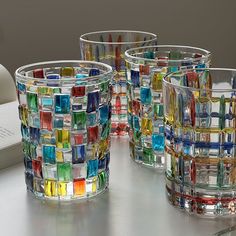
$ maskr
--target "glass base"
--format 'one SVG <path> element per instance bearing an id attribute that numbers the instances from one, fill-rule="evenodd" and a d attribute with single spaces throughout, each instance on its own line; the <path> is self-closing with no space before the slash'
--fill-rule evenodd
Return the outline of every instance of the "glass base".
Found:
<path id="1" fill-rule="evenodd" d="M 148 148 L 140 146 L 135 145 L 132 141 L 129 141 L 130 157 L 136 162 L 144 166 L 161 170 L 163 170 L 164 166 L 164 153 L 162 152 L 157 152 L 152 149 L 153 148 Z"/>
<path id="2" fill-rule="evenodd" d="M 173 178 L 167 175 L 166 176 L 166 188 L 167 198 L 170 203 L 174 206 L 187 212 L 190 214 L 196 215 L 201 217 L 214 218 L 224 216 L 229 216 L 236 215 L 236 191 L 231 189 L 223 190 L 225 189 L 205 189 L 194 186 L 189 186 L 179 183 Z"/>
<path id="3" fill-rule="evenodd" d="M 87 193 L 86 195 L 82 196 L 55 196 L 53 197 L 45 196 L 45 194 L 39 192 L 33 191 L 27 187 L 27 191 L 34 197 L 40 200 L 52 201 L 65 202 L 77 201 L 89 199 L 97 196 L 103 193 L 108 190 L 109 185 L 107 184 L 102 188 L 100 189 L 95 192 Z"/>

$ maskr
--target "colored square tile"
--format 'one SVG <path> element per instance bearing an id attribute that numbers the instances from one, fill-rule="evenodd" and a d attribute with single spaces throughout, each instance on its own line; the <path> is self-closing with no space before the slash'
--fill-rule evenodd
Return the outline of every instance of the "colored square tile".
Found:
<path id="1" fill-rule="evenodd" d="M 28 140 L 30 136 L 29 135 L 29 131 L 28 127 L 24 125 L 21 123 L 21 134 L 23 139 Z"/>
<path id="2" fill-rule="evenodd" d="M 102 124 L 106 123 L 109 117 L 109 107 L 108 105 L 104 105 L 99 108 L 100 118 L 100 123 Z"/>
<path id="3" fill-rule="evenodd" d="M 33 93 L 27 92 L 27 102 L 28 108 L 30 111 L 37 112 L 38 110 L 38 98 L 36 93 Z"/>
<path id="4" fill-rule="evenodd" d="M 87 126 L 93 126 L 97 124 L 98 122 L 98 114 L 95 110 L 95 112 L 87 113 Z"/>
<path id="5" fill-rule="evenodd" d="M 77 196 L 84 196 L 86 193 L 86 180 L 84 179 L 78 179 L 73 181 L 74 191 L 74 195 Z"/>
<path id="6" fill-rule="evenodd" d="M 84 133 L 73 133 L 72 136 L 72 142 L 71 140 L 72 144 L 77 145 L 83 144 L 84 142 L 85 137 L 84 139 Z"/>
<path id="7" fill-rule="evenodd" d="M 72 115 L 72 125 L 73 129 L 80 130 L 81 130 L 85 129 L 86 125 L 86 112 L 82 111 L 78 112 L 73 112 Z"/>
<path id="8" fill-rule="evenodd" d="M 55 112 L 57 114 L 66 114 L 70 113 L 70 95 L 62 94 L 57 94 L 54 96 Z"/>
<path id="9" fill-rule="evenodd" d="M 93 92 L 89 92 L 87 96 L 88 97 L 87 102 L 87 112 L 91 112 L 96 111 L 99 107 L 99 91 L 95 91 Z"/>
<path id="10" fill-rule="evenodd" d="M 139 87 L 140 87 L 140 84 L 139 71 L 137 71 L 131 70 L 131 78 L 132 84 L 134 88 Z"/>
<path id="11" fill-rule="evenodd" d="M 41 108 L 44 110 L 52 110 L 53 106 L 53 98 L 49 97 L 42 97 L 41 100 Z"/>
<path id="12" fill-rule="evenodd" d="M 64 162 L 63 152 L 61 151 L 56 151 L 56 161 L 59 162 Z"/>
<path id="13" fill-rule="evenodd" d="M 63 77 L 74 77 L 75 75 L 75 71 L 73 67 L 62 67 L 60 71 L 60 75 Z"/>
<path id="14" fill-rule="evenodd" d="M 86 180 L 87 174 L 87 165 L 86 163 L 82 163 L 80 164 L 74 164 L 72 168 L 73 170 L 73 179 L 78 179 L 85 178 Z"/>
<path id="15" fill-rule="evenodd" d="M 88 127 L 87 130 L 88 139 L 88 143 L 94 143 L 98 141 L 99 135 L 99 130 L 98 126 L 93 126 L 95 127 Z"/>
<path id="16" fill-rule="evenodd" d="M 89 160 L 87 163 L 87 176 L 88 178 L 92 177 L 97 176 L 98 172 L 98 160 L 96 159 L 94 160 Z"/>
<path id="17" fill-rule="evenodd" d="M 58 180 L 61 181 L 71 181 L 72 179 L 72 167 L 71 163 L 57 163 L 57 170 Z"/>
<path id="18" fill-rule="evenodd" d="M 153 71 L 152 82 L 152 88 L 155 92 L 156 91 L 162 90 L 162 81 L 165 74 L 163 72 L 159 71 L 155 71 L 154 73 Z"/>
<path id="19" fill-rule="evenodd" d="M 43 145 L 42 148 L 43 155 L 43 159 L 44 163 L 56 164 L 54 163 L 56 163 L 55 156 L 55 146 L 47 145 Z"/>
<path id="20" fill-rule="evenodd" d="M 73 146 L 72 149 L 72 163 L 74 164 L 83 163 L 85 161 L 86 153 L 86 146 L 84 145 L 75 145 L 77 146 Z"/>
<path id="21" fill-rule="evenodd" d="M 98 155 L 98 147 L 99 147 L 97 143 L 93 144 L 89 144 L 87 147 L 86 154 L 86 159 L 88 160 L 93 159 L 97 159 Z"/>
<path id="22" fill-rule="evenodd" d="M 151 135 L 152 133 L 152 119 L 148 118 L 142 118 L 141 123 L 141 130 L 143 135 Z"/>
<path id="23" fill-rule="evenodd" d="M 151 104 L 152 97 L 151 90 L 150 88 L 146 87 L 141 87 L 140 92 L 140 99 L 142 104 L 147 104 L 145 105 Z"/>
<path id="24" fill-rule="evenodd" d="M 29 112 L 28 115 L 28 125 L 32 127 L 39 128 L 40 128 L 40 118 L 39 113 L 31 112 Z"/>
<path id="25" fill-rule="evenodd" d="M 44 179 L 48 179 L 55 180 L 57 179 L 57 167 L 56 165 L 48 164 L 43 164 L 42 166 L 42 170 Z"/>
<path id="26" fill-rule="evenodd" d="M 139 65 L 139 69 L 140 75 L 149 75 L 150 71 L 150 69 L 149 65 Z"/>
<path id="27" fill-rule="evenodd" d="M 104 171 L 102 171 L 102 172 L 98 174 L 98 190 L 101 190 L 105 188 L 106 184 L 106 178 L 107 180 L 106 176 L 106 172 Z"/>
<path id="28" fill-rule="evenodd" d="M 71 90 L 72 96 L 76 97 L 80 97 L 85 96 L 85 86 L 76 86 L 72 87 L 72 92 Z"/>
<path id="29" fill-rule="evenodd" d="M 44 70 L 40 68 L 41 69 L 37 69 L 33 70 L 33 77 L 36 78 L 44 78 Z"/>
<path id="30" fill-rule="evenodd" d="M 44 184 L 44 189 L 46 198 L 47 197 L 57 197 L 58 195 L 57 182 L 58 181 L 52 180 L 45 179 Z"/>
<path id="31" fill-rule="evenodd" d="M 65 197 L 69 197 L 68 199 L 70 199 L 70 198 L 73 194 L 73 186 L 72 182 L 68 182 L 70 183 L 66 182 L 60 181 L 58 183 L 58 193 L 59 197 L 64 197 L 62 198 L 65 199 L 67 198 L 64 198 Z"/>
<path id="32" fill-rule="evenodd" d="M 55 129 L 56 143 L 56 147 L 59 148 L 70 148 L 70 130 L 64 129 L 61 130 L 57 129 L 56 131 Z"/>
<path id="33" fill-rule="evenodd" d="M 55 128 L 60 128 L 58 129 L 63 128 L 64 124 L 64 116 L 62 115 L 56 115 L 55 117 L 54 115 L 53 124 L 54 129 Z"/>
<path id="34" fill-rule="evenodd" d="M 50 131 L 52 130 L 52 113 L 50 112 L 44 111 L 40 111 L 40 128 L 42 129 L 46 129 Z"/>
<path id="35" fill-rule="evenodd" d="M 155 151 L 163 152 L 164 150 L 164 135 L 162 134 L 153 134 L 152 137 L 152 146 Z"/>
<path id="36" fill-rule="evenodd" d="M 38 144 L 40 139 L 40 129 L 32 127 L 29 128 L 30 134 L 31 143 L 32 142 Z"/>
<path id="37" fill-rule="evenodd" d="M 42 161 L 40 160 L 32 160 L 32 166 L 33 172 L 35 177 L 42 178 Z"/>

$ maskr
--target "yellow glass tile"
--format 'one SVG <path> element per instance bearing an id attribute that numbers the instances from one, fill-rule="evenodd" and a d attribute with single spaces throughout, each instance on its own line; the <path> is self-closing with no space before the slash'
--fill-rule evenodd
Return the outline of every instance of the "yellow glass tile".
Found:
<path id="1" fill-rule="evenodd" d="M 75 71 L 73 67 L 65 67 L 61 68 L 61 69 L 60 73 L 62 77 L 74 77 L 75 73 Z"/>
<path id="2" fill-rule="evenodd" d="M 152 133 L 152 119 L 148 118 L 142 118 L 141 123 L 141 130 L 143 135 L 151 135 Z"/>
<path id="3" fill-rule="evenodd" d="M 88 44 L 90 45 L 86 45 L 85 52 L 85 60 L 92 60 L 93 56 L 91 55 L 93 55 L 92 50 L 92 45 Z"/>
<path id="4" fill-rule="evenodd" d="M 162 90 L 162 80 L 165 74 L 161 72 L 154 72 L 152 80 L 152 88 L 155 92 L 156 91 Z"/>
<path id="5" fill-rule="evenodd" d="M 59 162 L 64 162 L 63 156 L 63 152 L 59 151 L 56 151 L 56 161 Z"/>
<path id="6" fill-rule="evenodd" d="M 45 180 L 44 184 L 45 196 L 50 197 L 56 197 L 57 195 L 57 182 L 54 180 Z"/>
<path id="7" fill-rule="evenodd" d="M 65 129 L 61 129 L 63 130 L 56 130 L 56 144 L 57 148 L 69 148 L 70 146 L 70 131 Z"/>
<path id="8" fill-rule="evenodd" d="M 67 182 L 59 182 L 58 185 L 58 195 L 61 196 L 67 196 Z"/>
<path id="9" fill-rule="evenodd" d="M 99 143 L 99 158 L 101 158 L 105 155 L 104 154 L 108 148 L 109 143 L 108 139 L 104 139 L 106 140 L 101 140 Z"/>
<path id="10" fill-rule="evenodd" d="M 53 94 L 53 89 L 49 87 L 38 87 L 38 94 L 41 95 L 45 95 L 49 96 Z"/>
<path id="11" fill-rule="evenodd" d="M 96 176 L 93 180 L 92 185 L 92 191 L 93 193 L 97 191 L 97 178 Z"/>
<path id="12" fill-rule="evenodd" d="M 25 107 L 20 108 L 22 109 L 22 122 L 26 127 L 28 124 L 28 109 Z"/>

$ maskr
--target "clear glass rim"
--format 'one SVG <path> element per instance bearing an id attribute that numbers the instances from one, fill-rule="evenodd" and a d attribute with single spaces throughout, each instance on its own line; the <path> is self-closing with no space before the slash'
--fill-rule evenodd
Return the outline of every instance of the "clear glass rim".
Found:
<path id="1" fill-rule="evenodd" d="M 65 82 L 81 81 L 82 82 L 95 81 L 102 78 L 102 77 L 111 76 L 113 75 L 112 67 L 111 66 L 104 63 L 94 61 L 78 60 L 58 60 L 54 61 L 46 61 L 34 63 L 22 66 L 18 68 L 15 72 L 15 78 L 18 79 L 18 78 L 22 79 L 26 81 L 31 81 L 44 82 L 42 81 L 51 82 L 56 82 L 60 81 Z M 62 64 L 63 66 L 63 63 L 80 64 L 80 65 L 84 64 L 88 64 L 100 66 L 107 70 L 107 71 L 95 76 L 90 76 L 83 78 L 78 78 L 80 79 L 74 78 L 66 78 L 54 79 L 40 78 L 36 78 L 28 76 L 23 75 L 21 72 L 28 68 L 36 66 L 43 66 L 48 65 L 48 66 L 52 65 L 52 68 L 54 67 L 53 65 L 58 64 Z"/>
<path id="2" fill-rule="evenodd" d="M 189 69 L 186 69 L 173 72 L 168 73 L 164 76 L 163 81 L 163 87 L 166 86 L 170 86 L 174 88 L 177 88 L 191 91 L 196 92 L 196 91 L 199 92 L 203 90 L 199 88 L 197 88 L 189 87 L 181 85 L 176 85 L 166 80 L 168 77 L 179 74 L 180 73 L 185 73 L 198 70 L 201 71 L 220 71 L 231 72 L 235 74 L 236 76 L 236 69 L 226 68 L 193 68 Z M 205 90 L 213 92 L 236 92 L 236 89 L 205 89 Z M 224 82 L 223 80 L 222 82 Z"/>
<path id="3" fill-rule="evenodd" d="M 130 61 L 133 60 L 143 60 L 145 61 L 154 63 L 161 62 L 166 63 L 164 62 L 177 63 L 186 62 L 193 61 L 191 62 L 198 61 L 200 60 L 198 59 L 204 59 L 209 60 L 211 56 L 211 52 L 205 49 L 200 48 L 196 47 L 180 45 L 156 45 L 152 46 L 148 46 L 132 48 L 125 51 L 125 58 Z M 202 57 L 198 58 L 192 58 L 171 60 L 161 59 L 151 59 L 137 56 L 133 56 L 132 53 L 136 52 L 138 50 L 142 50 L 153 49 L 155 48 L 161 48 L 159 49 L 166 48 L 178 48 L 195 50 L 202 51 L 200 52 L 204 53 Z"/>
<path id="4" fill-rule="evenodd" d="M 122 45 L 131 44 L 144 43 L 148 43 L 157 40 L 157 35 L 153 33 L 144 31 L 126 30 L 106 30 L 104 31 L 97 31 L 85 33 L 80 36 L 80 42 L 84 42 L 94 44 L 111 45 Z M 86 36 L 94 35 L 98 34 L 102 34 L 103 33 L 138 33 L 140 34 L 152 36 L 153 38 L 148 40 L 134 41 L 135 42 L 130 41 L 118 42 L 110 42 L 106 41 L 102 42 L 98 41 L 85 39 Z"/>

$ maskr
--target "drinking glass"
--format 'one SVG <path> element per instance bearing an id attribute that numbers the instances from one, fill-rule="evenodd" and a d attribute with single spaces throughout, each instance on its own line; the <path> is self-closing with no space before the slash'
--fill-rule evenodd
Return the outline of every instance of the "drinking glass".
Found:
<path id="1" fill-rule="evenodd" d="M 112 67 L 101 63 L 82 61 L 50 61 L 23 66 L 16 70 L 15 76 L 19 103 L 19 115 L 21 122 L 21 128 L 25 169 L 25 180 L 28 190 L 32 192 L 35 196 L 43 199 L 60 200 L 72 200 L 92 197 L 102 192 L 108 187 L 109 175 L 110 146 L 111 106 L 111 88 L 110 81 L 112 77 Z"/>
<path id="2" fill-rule="evenodd" d="M 168 45 L 161 45 L 157 46 L 152 46 L 130 49 L 125 52 L 127 72 L 127 87 L 128 109 L 128 120 L 130 128 L 129 134 L 130 138 L 130 155 L 135 161 L 146 166 L 155 168 L 162 169 L 164 165 L 164 135 L 163 112 L 162 80 L 166 73 L 186 68 L 200 68 L 209 66 L 210 60 L 210 53 L 206 50 L 198 48 L 186 46 Z"/>
<path id="3" fill-rule="evenodd" d="M 112 126 L 111 133 L 114 135 L 123 135 L 127 134 L 128 127 L 127 124 L 127 101 L 126 94 L 127 90 L 126 83 L 125 70 L 124 51 L 132 47 L 137 47 L 151 45 L 155 45 L 157 42 L 157 37 L 155 34 L 146 32 L 139 31 L 121 30 L 112 30 L 110 31 L 102 31 L 94 32 L 83 34 L 80 38 L 80 43 L 82 59 L 95 61 L 102 62 L 108 64 L 112 66 L 114 72 L 114 76 L 112 82 L 113 87 L 112 106 Z"/>
<path id="4" fill-rule="evenodd" d="M 167 196 L 170 203 L 190 213 L 202 216 L 215 217 L 226 215 L 235 215 L 236 211 L 236 161 L 235 161 L 236 149 L 236 70 L 228 69 L 206 68 L 194 68 L 175 72 L 169 74 L 164 78 L 163 83 L 164 116 L 165 124 L 165 148 L 166 168 L 165 166 Z"/>

